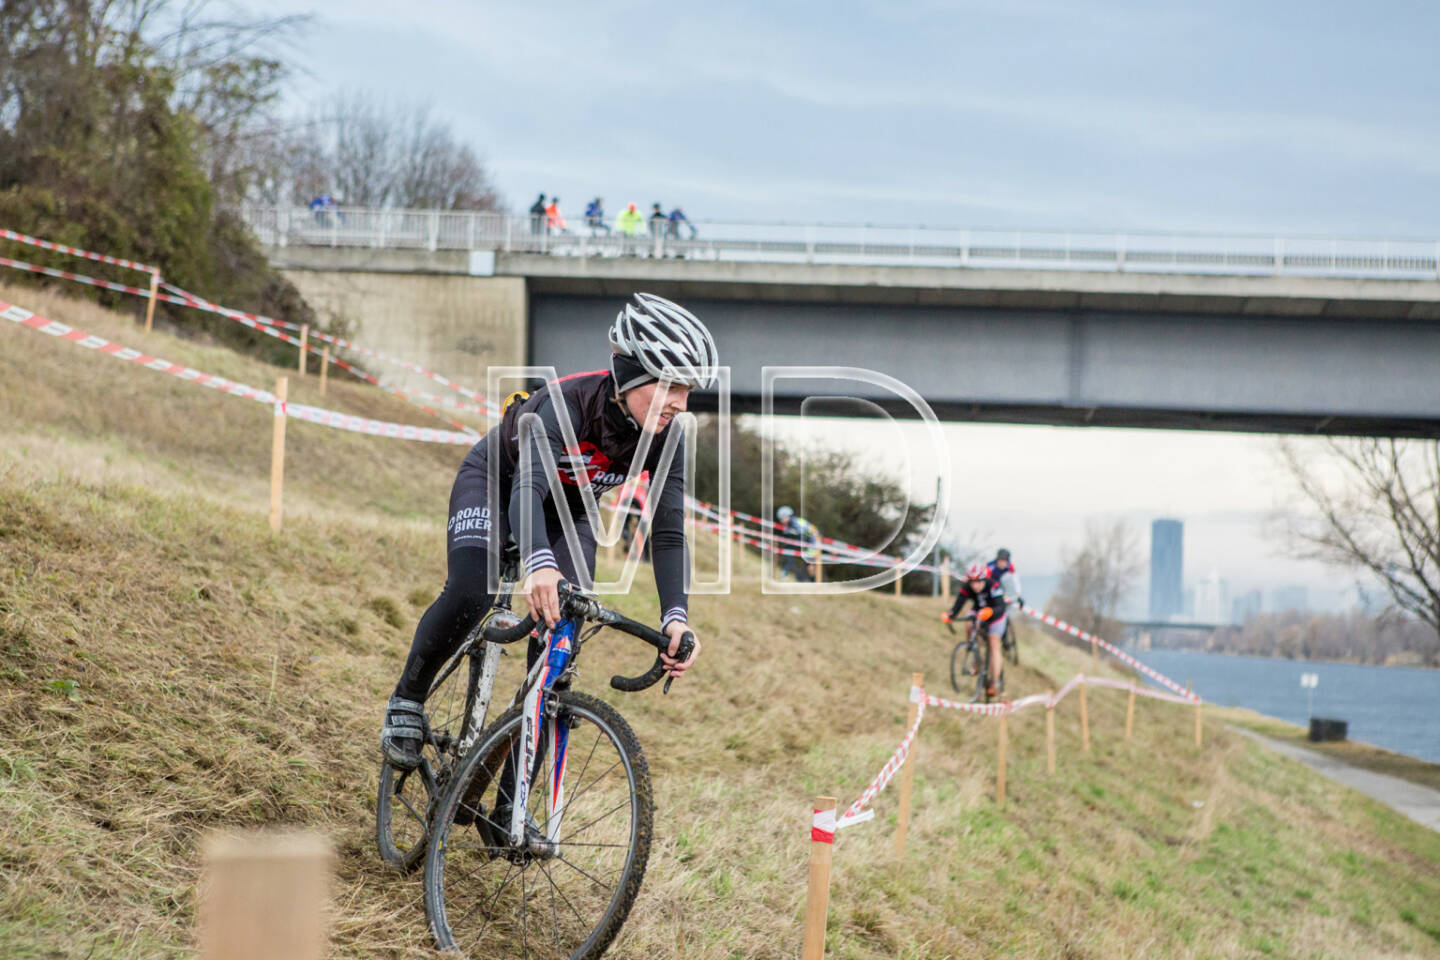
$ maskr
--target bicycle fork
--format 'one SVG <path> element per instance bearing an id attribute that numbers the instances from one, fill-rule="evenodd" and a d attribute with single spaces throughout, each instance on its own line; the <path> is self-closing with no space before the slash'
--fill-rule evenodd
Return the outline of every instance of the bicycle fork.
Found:
<path id="1" fill-rule="evenodd" d="M 559 622 L 547 633 L 545 654 L 536 661 L 527 679 L 522 711 L 521 756 L 516 773 L 509 829 L 511 843 L 520 850 L 527 847 L 526 816 L 532 777 L 543 736 L 548 735 L 548 758 L 551 765 L 549 794 L 546 798 L 547 819 L 544 840 L 527 844 L 535 848 L 531 852 L 547 857 L 557 855 L 564 801 L 564 783 L 569 727 L 558 715 L 545 724 L 543 714 L 545 695 L 565 672 L 574 653 L 576 622 L 567 619 Z"/>

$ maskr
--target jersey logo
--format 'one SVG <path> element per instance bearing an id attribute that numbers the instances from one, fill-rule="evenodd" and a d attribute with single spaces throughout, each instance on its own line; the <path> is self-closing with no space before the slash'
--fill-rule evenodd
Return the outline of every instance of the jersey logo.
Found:
<path id="1" fill-rule="evenodd" d="M 607 471 L 611 464 L 611 458 L 590 441 L 581 441 L 578 446 L 567 449 L 557 464 L 557 474 L 562 482 L 571 486 L 578 486 L 577 476 L 584 476 L 587 483 L 593 483 Z"/>

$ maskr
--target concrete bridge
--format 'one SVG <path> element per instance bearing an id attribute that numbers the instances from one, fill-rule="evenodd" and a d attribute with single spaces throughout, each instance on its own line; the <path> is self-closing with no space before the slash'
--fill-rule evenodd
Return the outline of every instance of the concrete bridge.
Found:
<path id="1" fill-rule="evenodd" d="M 986 260 L 983 249 L 963 263 L 908 257 L 894 244 L 881 254 L 768 252 L 700 257 L 693 248 L 619 247 L 610 239 L 558 248 L 532 236 L 516 250 L 496 241 L 478 250 L 299 242 L 271 231 L 267 254 L 323 313 L 349 321 L 354 338 L 408 356 L 462 380 L 481 383 L 490 364 L 549 363 L 561 371 L 595 368 L 605 361 L 602 331 L 623 298 L 638 289 L 670 296 L 695 309 L 715 331 L 731 368 L 736 409 L 757 408 L 763 365 L 848 365 L 880 370 L 915 388 L 945 419 L 1005 422 L 1440 437 L 1440 287 L 1434 260 L 1417 253 L 1346 261 L 1293 252 L 1228 264 L 1224 256 L 1196 250 L 1160 269 L 1135 269 L 1133 245 L 1106 261 L 1094 255 L 1081 270 L 1060 266 L 1056 245 L 1004 266 Z M 781 382 L 775 408 L 791 412 L 809 394 L 868 394 L 831 383 Z M 881 393 L 867 395 L 900 416 L 909 409 Z"/>

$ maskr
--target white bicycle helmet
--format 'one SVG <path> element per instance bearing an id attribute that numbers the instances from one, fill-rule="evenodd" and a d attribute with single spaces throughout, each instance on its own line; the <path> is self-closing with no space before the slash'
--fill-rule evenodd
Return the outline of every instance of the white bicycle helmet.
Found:
<path id="1" fill-rule="evenodd" d="M 787 523 L 794 517 L 794 510 L 787 505 L 777 509 L 776 514 L 777 521 L 781 523 Z"/>
<path id="2" fill-rule="evenodd" d="M 636 293 L 618 314 L 609 331 L 609 340 L 616 354 L 635 360 L 649 377 L 631 377 L 627 383 L 616 383 L 621 393 L 652 378 L 677 383 L 695 389 L 704 389 L 713 385 L 717 377 L 718 352 L 711 334 L 702 322 L 686 309 L 664 298 L 649 293 Z"/>

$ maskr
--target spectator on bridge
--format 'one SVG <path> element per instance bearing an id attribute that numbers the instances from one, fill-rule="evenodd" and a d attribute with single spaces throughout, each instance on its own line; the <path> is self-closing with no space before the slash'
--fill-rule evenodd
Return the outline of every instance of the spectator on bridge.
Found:
<path id="1" fill-rule="evenodd" d="M 648 219 L 649 234 L 652 242 L 652 255 L 656 257 L 662 256 L 663 252 L 664 237 L 669 225 L 669 221 L 662 209 L 661 204 L 657 202 L 652 205 L 652 211 Z"/>
<path id="2" fill-rule="evenodd" d="M 546 198 L 545 194 L 540 193 L 536 202 L 529 209 L 531 220 L 531 232 L 537 235 L 542 234 L 545 229 L 547 211 Z"/>
<path id="3" fill-rule="evenodd" d="M 328 225 L 334 220 L 337 201 L 329 193 L 316 195 L 308 205 L 317 223 L 322 226 Z"/>
<path id="4" fill-rule="evenodd" d="M 697 231 L 693 223 L 689 221 L 682 209 L 677 206 L 671 210 L 668 216 L 669 224 L 668 236 L 673 239 L 680 240 L 680 228 L 682 224 L 688 229 L 689 234 L 688 239 L 695 239 Z"/>
<path id="5" fill-rule="evenodd" d="M 602 234 L 609 235 L 611 231 L 609 227 L 604 221 L 603 199 L 597 196 L 590 202 L 585 211 L 585 221 L 591 232 L 591 236 Z"/>
<path id="6" fill-rule="evenodd" d="M 644 219 L 637 209 L 635 203 L 630 203 L 627 207 L 617 218 L 616 227 L 622 235 L 625 253 L 632 255 L 635 251 L 635 247 Z"/>
<path id="7" fill-rule="evenodd" d="M 559 197 L 552 197 L 550 204 L 545 208 L 546 224 L 550 234 L 562 234 L 567 232 L 567 224 L 560 212 L 558 205 Z"/>

